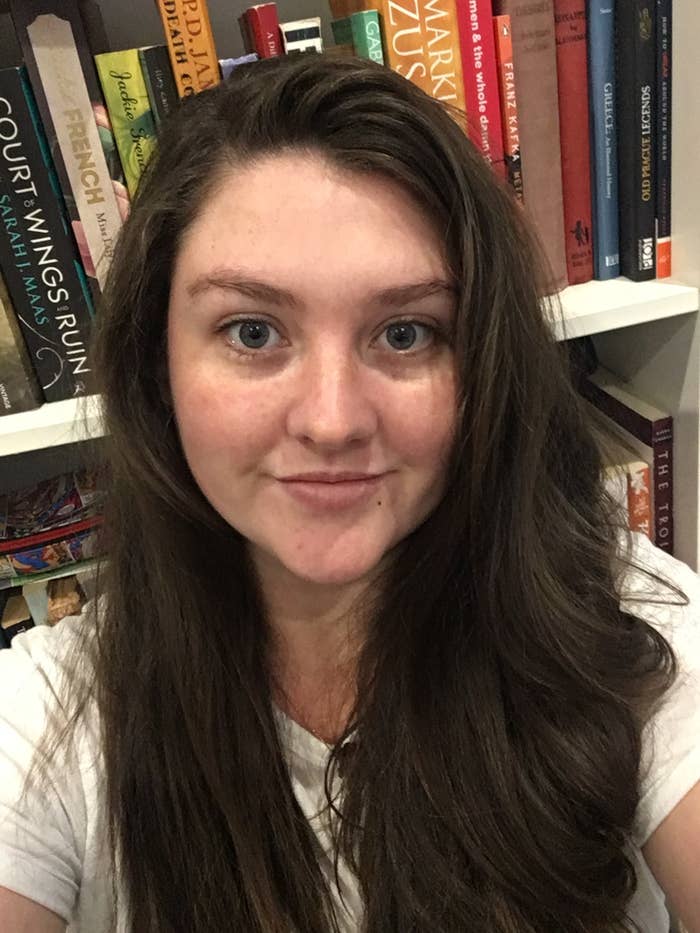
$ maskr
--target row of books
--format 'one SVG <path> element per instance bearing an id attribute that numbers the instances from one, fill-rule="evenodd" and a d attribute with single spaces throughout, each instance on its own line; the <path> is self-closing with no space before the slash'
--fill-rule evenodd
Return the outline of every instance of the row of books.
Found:
<path id="1" fill-rule="evenodd" d="M 102 524 L 104 499 L 104 487 L 99 470 L 83 469 L 51 477 L 31 486 L 0 495 L 0 592 L 55 573 L 71 572 L 78 567 L 84 567 L 100 554 L 100 528 Z"/>

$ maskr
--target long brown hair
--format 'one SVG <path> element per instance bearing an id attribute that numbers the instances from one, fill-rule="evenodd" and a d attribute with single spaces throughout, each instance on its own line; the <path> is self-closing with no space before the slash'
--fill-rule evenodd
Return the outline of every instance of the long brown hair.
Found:
<path id="1" fill-rule="evenodd" d="M 443 239 L 460 292 L 454 350 L 459 379 L 459 419 L 445 496 L 432 515 L 396 548 L 376 594 L 357 673 L 357 702 L 346 731 L 356 730 L 355 753 L 346 763 L 341 803 L 335 799 L 337 848 L 360 881 L 366 933 L 619 933 L 636 878 L 625 848 L 639 802 L 640 729 L 674 674 L 673 652 L 653 627 L 621 611 L 615 578 L 618 535 L 601 484 L 601 458 L 588 414 L 573 387 L 564 348 L 553 339 L 546 313 L 556 313 L 556 302 L 544 303 L 548 272 L 519 207 L 463 134 L 455 115 L 391 70 L 357 60 L 306 54 L 238 67 L 228 81 L 185 102 L 165 127 L 118 244 L 101 310 L 96 352 L 106 421 L 111 479 L 102 603 L 94 621 L 94 694 L 102 729 L 110 843 L 118 858 L 134 933 L 290 933 L 325 933 L 336 928 L 330 893 L 319 866 L 317 842 L 292 790 L 271 702 L 268 664 L 269 630 L 243 539 L 214 511 L 192 479 L 179 443 L 167 382 L 166 333 L 170 277 L 181 238 L 224 173 L 261 155 L 290 150 L 313 152 L 352 172 L 385 173 L 428 211 Z"/>

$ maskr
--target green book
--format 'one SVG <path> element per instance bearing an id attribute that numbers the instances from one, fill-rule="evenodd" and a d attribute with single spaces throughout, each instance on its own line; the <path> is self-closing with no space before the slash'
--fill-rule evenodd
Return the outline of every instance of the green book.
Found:
<path id="1" fill-rule="evenodd" d="M 139 48 L 95 55 L 95 61 L 129 191 L 133 198 L 141 176 L 155 147 L 157 135 L 156 126 L 139 58 Z"/>
<path id="2" fill-rule="evenodd" d="M 354 13 L 349 16 L 332 21 L 331 25 L 336 45 L 353 49 L 356 55 L 384 64 L 381 30 L 378 11 L 373 9 Z"/>

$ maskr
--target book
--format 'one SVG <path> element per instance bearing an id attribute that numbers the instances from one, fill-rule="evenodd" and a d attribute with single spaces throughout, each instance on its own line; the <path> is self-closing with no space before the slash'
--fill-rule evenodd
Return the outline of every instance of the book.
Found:
<path id="1" fill-rule="evenodd" d="M 67 568 L 74 573 L 77 565 L 101 555 L 102 540 L 99 522 L 90 527 L 72 532 L 68 529 L 49 540 L 6 553 L 0 553 L 0 589 L 15 585 L 29 579 L 34 579 L 36 575 L 50 573 L 63 568 Z"/>
<path id="2" fill-rule="evenodd" d="M 86 274 L 95 295 L 101 293 L 113 254 L 115 242 L 128 209 L 129 200 L 108 116 L 100 92 L 94 64 L 75 0 L 10 0 L 10 7 L 34 94 Z"/>
<path id="3" fill-rule="evenodd" d="M 126 50 L 102 53 L 94 57 L 130 195 L 134 197 L 140 179 L 155 149 L 156 141 L 156 128 L 137 47 Z"/>
<path id="4" fill-rule="evenodd" d="M 616 7 L 615 33 L 616 37 L 616 80 L 618 127 L 620 272 L 635 282 L 656 278 L 655 242 L 656 237 L 655 124 L 656 90 L 655 67 L 655 38 L 656 0 L 618 0 Z"/>
<path id="5" fill-rule="evenodd" d="M 623 525 L 632 531 L 642 533 L 651 538 L 652 534 L 652 524 L 650 466 L 643 460 L 633 460 L 622 463 L 606 466 L 605 486 L 612 499 L 619 505 Z"/>
<path id="6" fill-rule="evenodd" d="M 81 469 L 45 479 L 38 483 L 0 495 L 0 543 L 26 538 L 82 520 L 101 510 L 105 499 L 104 485 L 101 481 L 99 472 L 91 469 Z"/>
<path id="7" fill-rule="evenodd" d="M 285 22 L 278 24 L 285 54 L 293 54 L 305 52 L 323 52 L 320 17 L 313 17 L 304 19 Z"/>
<path id="8" fill-rule="evenodd" d="M 506 177 L 519 201 L 523 201 L 522 169 L 520 156 L 519 125 L 516 83 L 513 59 L 510 18 L 507 14 L 493 17 L 496 56 L 499 84 L 499 91 L 504 149 L 504 161 Z"/>
<path id="9" fill-rule="evenodd" d="M 175 85 L 180 98 L 192 95 L 215 85 L 221 81 L 217 55 L 206 0 L 156 0 L 166 38 Z"/>
<path id="10" fill-rule="evenodd" d="M 656 193 L 656 278 L 665 278 L 671 275 L 672 252 L 671 241 L 671 201 L 672 93 L 672 0 L 657 0 L 656 63 L 656 175 L 657 182 Z"/>
<path id="11" fill-rule="evenodd" d="M 586 0 L 554 0 L 558 93 L 567 276 L 569 284 L 582 284 L 593 278 L 593 233 L 591 199 L 586 10 Z"/>
<path id="12" fill-rule="evenodd" d="M 34 409 L 41 405 L 44 400 L 13 310 L 2 276 L 0 274 L 0 416 Z"/>
<path id="13" fill-rule="evenodd" d="M 603 367 L 598 367 L 594 372 L 580 379 L 579 386 L 582 395 L 606 416 L 616 426 L 621 437 L 632 450 L 636 451 L 651 469 L 652 541 L 660 548 L 672 554 L 674 545 L 673 504 L 673 418 L 668 412 L 637 396 L 624 381 Z"/>
<path id="14" fill-rule="evenodd" d="M 593 248 L 593 265 L 595 279 L 607 280 L 620 275 L 618 214 L 619 210 L 618 177 L 614 10 L 610 2 L 599 0 L 587 0 L 589 101 L 590 107 L 590 136 L 592 215 L 594 235 Z"/>
<path id="15" fill-rule="evenodd" d="M 220 59 L 219 64 L 223 80 L 229 77 L 233 70 L 240 65 L 250 63 L 259 60 L 257 53 L 251 53 L 235 58 Z"/>
<path id="16" fill-rule="evenodd" d="M 416 0 L 408 6 L 386 0 L 329 0 L 333 18 L 339 19 L 367 9 L 375 9 L 379 12 L 385 64 L 416 84 L 427 94 L 454 107 L 463 117 L 466 107 L 460 36 L 456 0 Z"/>
<path id="17" fill-rule="evenodd" d="M 465 95 L 468 135 L 493 167 L 499 177 L 505 178 L 504 146 L 495 42 L 493 27 L 493 14 L 491 0 L 458 0 L 456 7 Z"/>
<path id="18" fill-rule="evenodd" d="M 50 402 L 87 394 L 94 390 L 90 345 L 93 315 L 92 303 L 77 248 L 65 215 L 60 190 L 25 69 L 21 67 L 0 70 L 0 97 L 2 101 L 5 144 L 0 151 L 0 262 L 11 302 L 45 400 Z"/>
<path id="19" fill-rule="evenodd" d="M 276 2 L 271 2 L 251 6 L 244 11 L 242 30 L 248 34 L 248 51 L 257 53 L 260 59 L 274 57 L 284 53 Z"/>
<path id="20" fill-rule="evenodd" d="M 348 17 L 332 21 L 331 26 L 335 41 L 337 46 L 349 46 L 352 53 L 364 58 L 384 64 L 381 30 L 379 15 L 376 10 L 364 10 L 352 14 Z"/>
<path id="21" fill-rule="evenodd" d="M 520 153 L 522 168 L 524 205 L 542 244 L 551 272 L 547 287 L 550 292 L 558 291 L 567 284 L 564 223 L 555 31 L 553 0 L 524 4 L 516 0 L 494 0 L 495 15 L 510 15 L 515 73 L 517 77 Z"/>
<path id="22" fill-rule="evenodd" d="M 152 113 L 157 131 L 168 115 L 176 109 L 179 99 L 175 82 L 172 71 L 167 45 L 156 45 L 139 48 L 138 55 Z"/>

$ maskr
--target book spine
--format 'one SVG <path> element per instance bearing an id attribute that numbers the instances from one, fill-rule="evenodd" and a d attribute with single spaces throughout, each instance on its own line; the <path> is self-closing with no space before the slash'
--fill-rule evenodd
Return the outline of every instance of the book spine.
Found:
<path id="1" fill-rule="evenodd" d="M 355 45 L 350 16 L 341 18 L 331 21 L 331 28 L 334 40 L 334 50 L 337 54 L 356 55 L 357 51 Z"/>
<path id="2" fill-rule="evenodd" d="M 652 535 L 652 509 L 651 505 L 650 470 L 649 465 L 641 461 L 627 464 L 627 490 L 628 518 L 630 530 L 642 533 L 651 539 Z"/>
<path id="3" fill-rule="evenodd" d="M 635 282 L 653 279 L 656 273 L 655 244 L 656 185 L 654 174 L 655 155 L 654 151 L 656 82 L 655 77 L 655 0 L 618 0 L 616 9 L 617 92 L 619 181 L 620 216 L 619 220 L 621 273 Z"/>
<path id="4" fill-rule="evenodd" d="M 523 192 L 525 208 L 543 245 L 551 272 L 551 279 L 547 284 L 549 291 L 559 290 L 567 284 L 559 116 L 554 13 L 552 0 L 524 4 L 516 0 L 495 0 L 494 9 L 497 15 L 510 15 L 514 63 L 518 87 L 519 136 L 523 178 Z"/>
<path id="5" fill-rule="evenodd" d="M 374 10 L 367 10 L 355 13 L 350 16 L 350 23 L 354 48 L 357 55 L 384 65 L 381 29 L 378 12 Z"/>
<path id="6" fill-rule="evenodd" d="M 230 76 L 234 69 L 244 64 L 248 64 L 259 60 L 257 53 L 251 53 L 235 58 L 219 59 L 219 65 L 221 70 L 222 80 L 226 80 Z"/>
<path id="7" fill-rule="evenodd" d="M 655 432 L 653 446 L 653 525 L 654 535 L 654 544 L 672 555 L 674 550 L 673 487 L 673 436 L 672 423 Z"/>
<path id="8" fill-rule="evenodd" d="M 206 0 L 156 0 L 164 30 L 177 92 L 180 98 L 200 92 L 219 83 L 220 75 L 216 50 Z"/>
<path id="9" fill-rule="evenodd" d="M 614 12 L 611 3 L 599 0 L 588 0 L 587 10 L 588 26 L 588 61 L 591 145 L 591 172 L 594 273 L 595 279 L 606 280 L 620 275 L 618 214 L 619 206 L 618 182 L 617 128 L 614 23 Z"/>
<path id="10" fill-rule="evenodd" d="M 323 52 L 320 17 L 312 17 L 301 20 L 297 20 L 280 23 L 280 34 L 282 38 L 284 53 L 288 55 L 306 52 Z"/>
<path id="11" fill-rule="evenodd" d="M 266 3 L 246 9 L 245 15 L 252 44 L 252 51 L 256 52 L 261 59 L 279 56 L 284 53 L 276 3 Z"/>
<path id="12" fill-rule="evenodd" d="M 146 86 L 139 59 L 138 48 L 104 53 L 94 56 L 130 195 L 135 195 L 140 179 L 155 148 L 156 140 L 156 130 Z"/>
<path id="13" fill-rule="evenodd" d="M 171 66 L 167 46 L 161 45 L 147 48 L 139 49 L 138 55 L 150 103 L 151 109 L 157 130 L 169 114 L 176 109 L 179 99 Z"/>
<path id="14" fill-rule="evenodd" d="M 513 189 L 518 200 L 523 202 L 523 192 L 522 169 L 520 155 L 519 126 L 516 81 L 513 60 L 510 17 L 506 15 L 493 17 L 496 55 L 499 81 L 499 90 L 504 148 L 504 160 L 506 171 L 506 177 Z"/>
<path id="15" fill-rule="evenodd" d="M 415 83 L 431 96 L 455 108 L 463 114 L 466 110 L 465 91 L 457 7 L 456 0 L 414 0 L 410 3 L 401 4 L 388 0 L 381 0 L 381 19 L 385 61 L 394 70 Z M 367 0 L 363 7 L 370 8 L 377 6 Z"/>
<path id="16" fill-rule="evenodd" d="M 3 280 L 0 275 L 0 415 L 12 414 L 37 408 L 44 400 L 23 339 Z"/>
<path id="17" fill-rule="evenodd" d="M 458 0 L 456 8 L 460 40 L 460 49 L 464 82 L 465 106 L 469 136 L 501 178 L 506 178 L 506 169 L 504 159 L 504 140 L 501 119 L 497 63 L 491 0 Z"/>
<path id="18" fill-rule="evenodd" d="M 0 265 L 32 363 L 47 402 L 88 394 L 93 388 L 93 374 L 90 359 L 89 342 L 92 325 L 92 307 L 73 239 L 65 221 L 47 147 L 34 105 L 34 100 L 23 69 L 3 69 L 0 73 L 0 112 L 4 145 L 0 151 Z"/>
<path id="19" fill-rule="evenodd" d="M 582 284 L 593 278 L 592 225 L 590 170 L 589 114 L 585 0 L 554 0 L 558 93 L 567 274 L 569 284 Z"/>
<path id="20" fill-rule="evenodd" d="M 671 193 L 672 61 L 672 0 L 657 0 L 656 73 L 657 77 L 656 140 L 656 167 L 657 187 L 656 210 L 657 219 L 656 272 L 657 278 L 665 278 L 671 275 L 672 250 L 671 243 Z"/>
<path id="21" fill-rule="evenodd" d="M 103 287 L 123 218 L 128 213 L 128 192 L 124 185 L 121 167 L 107 113 L 102 100 L 94 66 L 75 1 L 73 0 L 12 0 L 10 4 L 25 62 L 73 228 L 90 286 L 97 296 Z"/>

